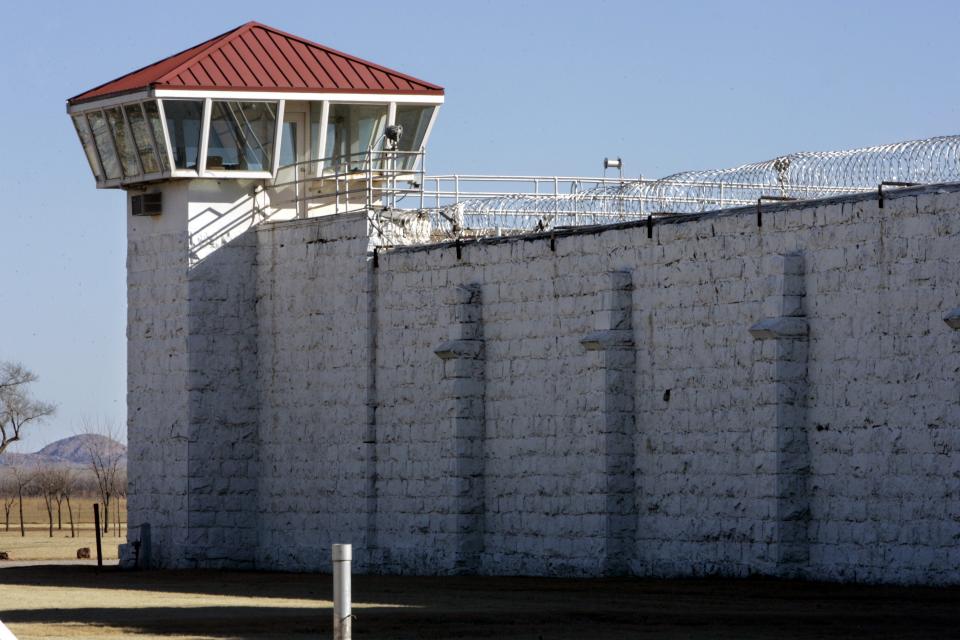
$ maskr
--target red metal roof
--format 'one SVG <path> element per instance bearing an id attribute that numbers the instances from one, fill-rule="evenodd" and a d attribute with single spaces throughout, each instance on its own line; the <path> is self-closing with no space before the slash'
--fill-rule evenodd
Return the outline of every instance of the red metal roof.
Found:
<path id="1" fill-rule="evenodd" d="M 191 48 L 78 95 L 68 100 L 70 105 L 114 95 L 150 88 L 162 88 L 192 90 L 222 90 L 370 93 L 443 95 L 443 88 L 255 22 L 250 22 Z"/>

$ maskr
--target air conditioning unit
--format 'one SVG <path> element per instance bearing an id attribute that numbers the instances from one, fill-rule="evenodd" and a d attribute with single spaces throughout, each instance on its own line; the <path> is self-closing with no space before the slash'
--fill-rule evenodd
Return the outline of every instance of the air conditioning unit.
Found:
<path id="1" fill-rule="evenodd" d="M 161 192 L 136 195 L 131 196 L 131 209 L 132 215 L 139 216 L 153 216 L 162 214 L 162 194 Z"/>

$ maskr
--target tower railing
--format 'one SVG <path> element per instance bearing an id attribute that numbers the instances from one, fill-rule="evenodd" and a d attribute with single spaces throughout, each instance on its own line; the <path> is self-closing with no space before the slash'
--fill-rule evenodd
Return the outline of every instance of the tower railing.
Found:
<path id="1" fill-rule="evenodd" d="M 276 178 L 266 186 L 272 206 L 278 208 L 296 208 L 306 212 L 322 208 L 322 213 L 346 213 L 363 210 L 396 209 L 401 207 L 401 201 L 420 209 L 424 207 L 422 186 L 424 178 L 423 163 L 424 151 L 413 151 L 369 149 L 365 151 L 297 162 L 279 167 Z"/>

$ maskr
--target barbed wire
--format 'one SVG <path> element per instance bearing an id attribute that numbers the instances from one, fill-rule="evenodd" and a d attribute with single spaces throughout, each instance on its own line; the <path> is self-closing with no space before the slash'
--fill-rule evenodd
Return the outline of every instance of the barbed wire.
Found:
<path id="1" fill-rule="evenodd" d="M 960 181 L 960 136 L 941 136 L 926 139 L 841 151 L 807 152 L 792 153 L 769 160 L 726 169 L 681 172 L 656 180 L 625 180 L 618 183 L 573 183 L 569 193 L 549 194 L 516 194 L 466 199 L 446 208 L 462 229 L 522 229 L 607 223 L 642 218 L 651 214 L 687 214 L 755 203 L 762 195 L 801 199 L 813 199 L 877 189 L 879 182 L 938 183 Z"/>

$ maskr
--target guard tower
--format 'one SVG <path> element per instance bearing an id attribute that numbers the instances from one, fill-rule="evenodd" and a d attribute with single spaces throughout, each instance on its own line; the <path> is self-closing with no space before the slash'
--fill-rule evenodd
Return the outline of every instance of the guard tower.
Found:
<path id="1" fill-rule="evenodd" d="M 257 264 L 270 264 L 273 247 L 282 247 L 285 235 L 307 227 L 318 237 L 343 239 L 351 251 L 318 261 L 320 242 L 303 245 L 302 268 L 315 277 L 340 283 L 344 272 L 362 274 L 371 269 L 368 248 L 378 240 L 374 226 L 394 209 L 414 208 L 404 196 L 420 198 L 424 150 L 444 94 L 440 87 L 254 22 L 69 99 L 67 106 L 98 187 L 127 191 L 127 374 L 130 522 L 152 524 L 152 561 L 158 566 L 255 566 L 260 512 L 259 438 L 269 440 L 272 426 L 258 414 L 258 292 L 275 286 L 258 272 Z M 288 304 L 295 304 L 297 285 L 279 281 Z M 360 276 L 345 287 L 362 288 Z"/>
<path id="2" fill-rule="evenodd" d="M 98 188 L 124 188 L 130 193 L 129 214 L 186 216 L 190 229 L 192 260 L 202 259 L 211 249 L 260 221 L 317 216 L 393 205 L 421 185 L 424 149 L 443 98 L 443 88 L 255 22 L 250 22 L 199 45 L 70 98 L 67 108 L 78 134 Z"/>

